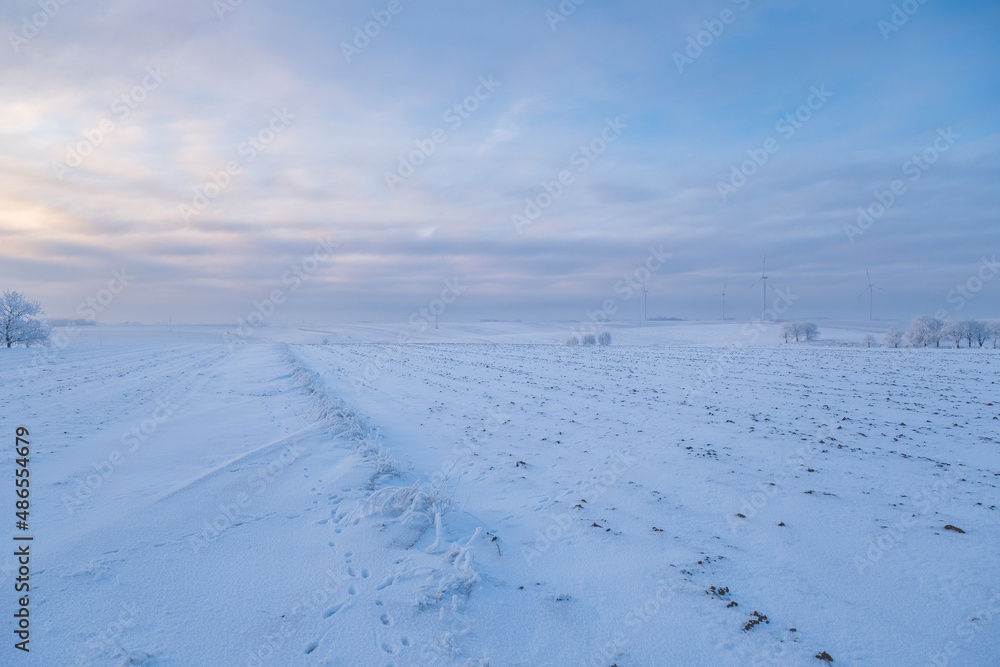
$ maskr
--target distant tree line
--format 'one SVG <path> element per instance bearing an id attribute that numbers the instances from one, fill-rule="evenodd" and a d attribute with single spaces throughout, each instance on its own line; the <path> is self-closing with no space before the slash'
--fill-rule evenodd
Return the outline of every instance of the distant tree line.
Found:
<path id="1" fill-rule="evenodd" d="M 584 334 L 579 336 L 573 335 L 565 340 L 564 344 L 568 346 L 591 346 L 596 345 L 607 346 L 611 344 L 611 334 L 606 331 L 596 335 L 592 334 Z"/>
<path id="2" fill-rule="evenodd" d="M 96 326 L 97 324 L 96 320 L 90 319 L 77 319 L 67 318 L 51 319 L 51 318 L 47 320 L 47 324 L 51 327 L 91 326 Z"/>
<path id="3" fill-rule="evenodd" d="M 793 337 L 796 343 L 801 340 L 812 341 L 819 337 L 819 329 L 815 323 L 807 322 L 783 323 L 780 333 L 786 343 L 790 342 Z"/>
<path id="4" fill-rule="evenodd" d="M 942 320 L 922 315 L 914 319 L 905 335 L 905 343 L 912 347 L 932 347 L 939 348 L 943 344 L 950 347 L 953 343 L 955 348 L 961 348 L 964 341 L 969 349 L 975 345 L 982 349 L 988 341 L 992 341 L 992 347 L 997 348 L 1000 337 L 1000 321 L 960 320 Z"/>

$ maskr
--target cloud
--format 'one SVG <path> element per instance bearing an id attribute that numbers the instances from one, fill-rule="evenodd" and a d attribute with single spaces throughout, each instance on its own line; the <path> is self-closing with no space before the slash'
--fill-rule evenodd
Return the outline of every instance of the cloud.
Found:
<path id="1" fill-rule="evenodd" d="M 531 103 L 530 99 L 522 99 L 514 102 L 510 107 L 500 118 L 487 139 L 479 146 L 477 153 L 481 155 L 489 152 L 502 143 L 507 143 L 517 138 L 521 133 L 521 129 L 516 120 Z"/>
<path id="2" fill-rule="evenodd" d="M 220 21 L 211 4 L 194 0 L 153 5 L 105 0 L 66 4 L 36 36 L 4 54 L 0 95 L 0 283 L 39 294 L 51 314 L 69 316 L 82 291 L 125 262 L 141 276 L 113 320 L 160 320 L 167 309 L 189 322 L 235 316 L 326 234 L 336 235 L 342 250 L 287 306 L 298 317 L 335 308 L 340 318 L 404 317 L 445 279 L 459 275 L 473 286 L 455 310 L 470 318 L 535 314 L 572 318 L 598 302 L 653 244 L 667 244 L 675 257 L 651 282 L 651 313 L 691 317 L 715 315 L 710 297 L 726 280 L 749 282 L 765 252 L 776 277 L 809 296 L 797 306 L 818 314 L 852 315 L 856 278 L 869 266 L 893 294 L 885 312 L 903 317 L 931 310 L 996 244 L 1000 135 L 995 116 L 1000 49 L 990 30 L 1000 16 L 995 3 L 928 4 L 887 41 L 876 28 L 883 9 L 857 0 L 830 6 L 795 0 L 751 6 L 681 74 L 672 57 L 720 11 L 696 2 L 582 6 L 553 32 L 540 5 L 523 0 L 471 12 L 461 3 L 409 4 L 348 64 L 340 47 L 371 19 L 368 3 L 244 2 Z M 962 136 L 862 235 L 851 243 L 843 229 L 884 190 L 950 125 Z M 717 186 L 779 131 L 775 124 L 806 102 L 811 88 L 824 84 L 835 94 L 724 202 Z M 568 169 L 574 180 L 521 235 L 510 218 Z M 444 117 L 489 75 L 503 83 L 455 128 Z M 574 160 L 614 117 L 629 125 L 621 137 L 582 169 Z M 447 134 L 394 191 L 385 180 L 440 128 Z M 36 2 L 17 0 L 5 5 L 0 33 L 7 35 L 38 9 Z M 752 316 L 760 304 L 749 292 L 729 303 L 734 316 Z M 88 152 L 60 181 L 52 166 L 73 152 Z M 187 221 L 179 212 L 202 192 L 215 194 Z M 268 127 L 277 108 L 295 117 L 281 133 Z M 161 84 L 139 92 L 151 66 L 168 73 Z M 996 310 L 995 290 L 969 306 Z M 115 127 L 94 140 L 105 118 Z"/>

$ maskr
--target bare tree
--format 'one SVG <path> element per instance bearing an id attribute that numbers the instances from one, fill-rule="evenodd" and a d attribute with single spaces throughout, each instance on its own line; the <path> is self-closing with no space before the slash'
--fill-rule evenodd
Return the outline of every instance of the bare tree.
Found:
<path id="1" fill-rule="evenodd" d="M 596 345 L 597 341 L 596 337 L 592 334 L 586 334 L 581 337 L 580 344 L 585 346 L 589 346 Z"/>
<path id="2" fill-rule="evenodd" d="M 572 335 L 565 340 L 564 343 L 567 346 L 577 346 L 580 342 L 578 336 Z"/>
<path id="3" fill-rule="evenodd" d="M 607 346 L 611 344 L 612 338 L 610 332 L 605 331 L 598 334 L 598 343 L 602 346 Z"/>
<path id="4" fill-rule="evenodd" d="M 903 337 L 900 331 L 895 328 L 890 328 L 883 337 L 883 344 L 887 347 L 898 348 L 902 342 Z"/>
<path id="5" fill-rule="evenodd" d="M 877 346 L 877 340 L 873 334 L 869 333 L 862 338 L 861 343 L 862 346 L 868 348 L 872 348 Z"/>
<path id="6" fill-rule="evenodd" d="M 785 343 L 787 344 L 790 338 L 794 336 L 794 332 L 796 325 L 792 323 L 784 323 L 781 328 L 779 335 L 783 337 Z"/>
<path id="7" fill-rule="evenodd" d="M 43 313 L 39 303 L 27 300 L 21 293 L 6 290 L 0 298 L 0 337 L 8 349 L 21 344 L 26 347 L 36 344 L 40 345 L 44 344 L 49 340 L 50 332 L 48 327 L 36 318 Z"/>
<path id="8" fill-rule="evenodd" d="M 806 341 L 812 341 L 819 337 L 819 329 L 814 323 L 809 322 L 799 325 L 802 327 L 801 332 Z"/>

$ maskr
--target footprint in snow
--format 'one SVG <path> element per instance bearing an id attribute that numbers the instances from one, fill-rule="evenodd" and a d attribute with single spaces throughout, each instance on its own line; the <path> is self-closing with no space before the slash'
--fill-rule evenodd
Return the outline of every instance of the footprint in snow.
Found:
<path id="1" fill-rule="evenodd" d="M 332 606 L 325 611 L 322 617 L 326 619 L 340 611 L 346 607 L 349 601 L 345 599 L 345 601 L 337 603 Z"/>

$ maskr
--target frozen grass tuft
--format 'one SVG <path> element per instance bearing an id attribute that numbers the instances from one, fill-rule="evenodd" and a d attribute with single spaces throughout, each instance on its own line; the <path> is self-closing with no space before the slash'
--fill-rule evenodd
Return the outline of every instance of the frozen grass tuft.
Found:
<path id="1" fill-rule="evenodd" d="M 382 488 L 371 494 L 360 510 L 361 516 L 390 515 L 400 523 L 409 523 L 415 521 L 432 521 L 437 516 L 446 512 L 450 505 L 450 500 L 444 496 L 441 489 L 421 490 L 419 481 L 408 487 L 391 486 Z"/>
<path id="2" fill-rule="evenodd" d="M 305 391 L 312 396 L 315 406 L 312 416 L 315 421 L 323 424 L 327 432 L 333 434 L 334 438 L 343 439 L 354 445 L 355 451 L 367 461 L 374 465 L 375 469 L 369 482 L 369 487 L 374 488 L 375 482 L 382 477 L 395 477 L 401 473 L 400 465 L 389 453 L 382 443 L 378 430 L 372 427 L 366 418 L 337 398 L 330 396 L 321 377 L 305 367 L 286 345 L 287 356 L 294 367 L 293 375 Z"/>
<path id="3" fill-rule="evenodd" d="M 418 593 L 414 604 L 421 609 L 438 604 L 450 597 L 451 608 L 455 609 L 461 601 L 470 595 L 476 583 L 480 582 L 480 577 L 473 567 L 472 543 L 478 538 L 482 529 L 478 527 L 471 538 L 463 545 L 452 543 L 450 550 L 441 556 L 444 561 L 443 567 L 433 573 L 423 588 Z"/>

